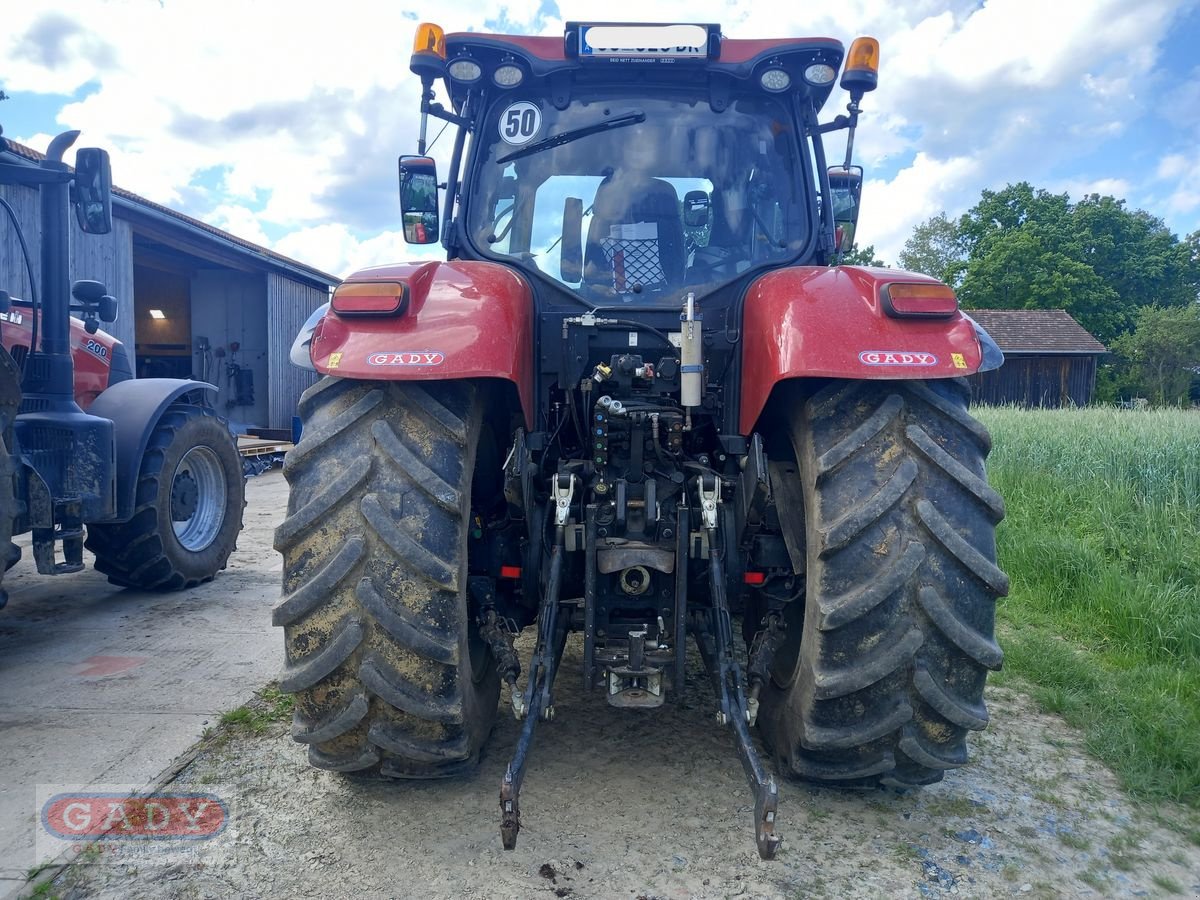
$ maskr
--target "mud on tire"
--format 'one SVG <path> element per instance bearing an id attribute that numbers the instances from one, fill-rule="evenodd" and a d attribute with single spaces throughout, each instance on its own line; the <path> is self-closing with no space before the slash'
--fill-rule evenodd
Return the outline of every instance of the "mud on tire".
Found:
<path id="1" fill-rule="evenodd" d="M 280 688 L 296 696 L 292 737 L 308 746 L 312 765 L 341 771 L 378 769 L 385 776 L 408 778 L 446 777 L 472 771 L 498 711 L 499 680 L 489 653 L 468 613 L 466 552 L 472 475 L 485 404 L 483 391 L 472 382 L 386 383 L 326 378 L 307 391 L 299 403 L 304 437 L 285 459 L 284 472 L 290 486 L 288 516 L 276 532 L 275 546 L 284 556 L 283 598 L 274 609 L 274 623 L 284 627 L 286 660 Z"/>
<path id="2" fill-rule="evenodd" d="M 797 394 L 789 408 L 797 411 L 789 425 L 804 491 L 808 553 L 807 592 L 804 606 L 791 609 L 787 644 L 778 655 L 759 721 L 763 735 L 783 771 L 807 778 L 849 784 L 920 785 L 940 780 L 945 770 L 967 763 L 966 732 L 985 728 L 988 718 L 982 697 L 987 670 L 1000 668 L 1003 653 L 993 639 L 995 599 L 1007 593 L 1008 580 L 996 565 L 994 528 L 1004 515 L 1003 501 L 987 484 L 983 462 L 991 446 L 987 430 L 967 413 L 968 389 L 963 381 L 835 382 L 807 398 Z"/>
<path id="3" fill-rule="evenodd" d="M 245 487 L 240 455 L 224 421 L 210 408 L 179 404 L 168 408 L 152 434 L 143 457 L 136 490 L 134 515 L 127 523 L 88 526 L 85 546 L 96 555 L 95 567 L 117 585 L 160 591 L 176 591 L 210 580 L 225 567 L 242 526 Z"/>
<path id="4" fill-rule="evenodd" d="M 20 549 L 11 540 L 15 519 L 20 511 L 15 492 L 16 457 L 12 453 L 14 442 L 13 424 L 21 399 L 20 372 L 11 356 L 4 348 L 0 346 L 0 583 L 2 583 L 4 572 L 20 559 Z M 0 608 L 7 603 L 7 594 L 0 585 Z"/>

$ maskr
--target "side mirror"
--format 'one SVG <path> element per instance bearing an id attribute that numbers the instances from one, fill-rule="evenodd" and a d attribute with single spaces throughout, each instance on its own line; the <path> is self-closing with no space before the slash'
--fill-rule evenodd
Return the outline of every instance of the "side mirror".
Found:
<path id="1" fill-rule="evenodd" d="M 847 230 L 852 231 L 859 218 L 861 191 L 863 175 L 862 166 L 839 167 L 830 167 L 828 174 L 830 196 L 829 200 L 835 225 L 850 226 Z"/>
<path id="2" fill-rule="evenodd" d="M 112 227 L 111 190 L 111 168 L 108 152 L 97 148 L 84 148 L 77 151 L 74 180 L 75 208 L 78 224 L 84 232 L 92 234 L 108 234 Z"/>
<path id="3" fill-rule="evenodd" d="M 828 171 L 830 194 L 829 200 L 836 230 L 835 235 L 836 251 L 841 252 L 848 252 L 853 249 L 856 227 L 859 215 L 863 171 L 861 166 L 831 167 Z"/>
<path id="4" fill-rule="evenodd" d="M 686 192 L 683 203 L 683 224 L 688 227 L 696 228 L 708 226 L 711 201 L 709 195 L 700 189 Z"/>
<path id="5" fill-rule="evenodd" d="M 429 157 L 413 156 L 402 156 L 399 160 L 400 199 L 405 242 L 412 244 L 430 244 L 438 241 L 440 228 L 438 209 L 438 181 L 435 161 Z"/>

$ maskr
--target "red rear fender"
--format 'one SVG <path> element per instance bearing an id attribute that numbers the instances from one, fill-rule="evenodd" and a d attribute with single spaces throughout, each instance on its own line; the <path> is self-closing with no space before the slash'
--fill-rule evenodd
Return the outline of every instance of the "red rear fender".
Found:
<path id="1" fill-rule="evenodd" d="M 401 282 L 408 286 L 408 305 L 400 315 L 343 317 L 331 311 L 313 333 L 310 356 L 317 370 L 325 375 L 376 380 L 440 380 L 474 378 L 500 378 L 512 382 L 516 387 L 528 428 L 534 428 L 533 404 L 532 295 L 528 284 L 509 267 L 474 260 L 404 264 L 371 268 L 351 275 L 346 283 Z"/>
<path id="2" fill-rule="evenodd" d="M 938 283 L 927 276 L 898 270 L 844 266 L 840 267 L 797 267 L 775 271 L 756 280 L 748 291 L 744 311 L 743 366 L 740 429 L 744 435 L 752 432 L 775 385 L 784 380 L 805 377 L 885 380 L 942 378 L 969 375 L 978 370 L 981 362 L 981 348 L 972 323 L 958 311 L 944 318 L 893 318 L 884 311 L 880 289 L 893 282 Z"/>

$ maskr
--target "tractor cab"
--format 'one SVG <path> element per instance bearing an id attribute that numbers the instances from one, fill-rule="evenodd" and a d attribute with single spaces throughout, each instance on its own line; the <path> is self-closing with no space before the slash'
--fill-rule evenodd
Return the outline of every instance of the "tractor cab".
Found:
<path id="1" fill-rule="evenodd" d="M 569 23 L 564 39 L 461 33 L 442 37 L 435 26 L 422 26 L 412 67 L 430 84 L 440 76 L 454 108 L 452 115 L 426 97 L 426 112 L 462 125 L 452 164 L 444 239 L 451 256 L 496 261 L 518 269 L 540 284 L 547 303 L 561 303 L 566 293 L 591 306 L 668 307 L 677 311 L 688 291 L 702 298 L 725 286 L 778 266 L 829 262 L 834 249 L 834 225 L 820 200 L 830 192 L 817 117 L 831 90 L 844 53 L 840 42 L 821 38 L 757 41 L 724 39 L 716 25 L 596 25 Z M 406 239 L 419 243 L 435 241 L 439 230 L 430 219 L 428 191 L 409 179 L 402 191 Z"/>

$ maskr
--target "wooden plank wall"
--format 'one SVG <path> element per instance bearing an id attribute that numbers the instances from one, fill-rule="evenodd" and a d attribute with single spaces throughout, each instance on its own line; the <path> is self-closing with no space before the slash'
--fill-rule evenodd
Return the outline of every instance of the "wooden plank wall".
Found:
<path id="1" fill-rule="evenodd" d="M 103 329 L 119 339 L 132 351 L 135 341 L 134 287 L 132 228 L 127 220 L 114 217 L 112 232 L 106 235 L 92 235 L 83 233 L 73 218 L 71 280 L 88 279 L 102 281 L 112 296 L 118 300 L 118 317 L 115 323 L 102 324 Z"/>
<path id="2" fill-rule="evenodd" d="M 1001 369 L 970 376 L 974 402 L 995 405 L 1016 405 L 1028 407 L 1055 408 L 1066 406 L 1084 406 L 1091 402 L 1095 387 L 1096 361 L 1095 356 L 1015 356 L 1009 355 Z"/>
<path id="3" fill-rule="evenodd" d="M 118 302 L 118 321 L 103 327 L 132 348 L 134 338 L 132 240 L 132 231 L 128 221 L 114 218 L 113 230 L 107 235 L 89 235 L 82 232 L 72 218 L 72 260 L 70 274 L 72 281 L 85 278 L 102 281 Z M 25 237 L 39 290 L 41 285 L 41 225 L 39 196 L 35 189 L 18 185 L 0 185 L 0 194 L 15 210 Z M 0 210 L 0 287 L 23 299 L 31 299 L 30 284 L 16 231 L 6 213 Z"/>
<path id="4" fill-rule="evenodd" d="M 0 209 L 0 289 L 6 290 L 13 296 L 27 299 L 31 297 L 30 284 L 17 233 L 7 213 Z M 37 281 L 40 286 L 40 209 L 37 190 L 19 185 L 0 185 L 0 194 L 13 208 L 22 227 Z"/>
<path id="5" fill-rule="evenodd" d="M 270 403 L 269 410 L 269 428 L 290 430 L 300 395 L 320 377 L 314 372 L 293 366 L 289 360 L 289 352 L 293 341 L 312 311 L 329 299 L 328 289 L 308 286 L 275 273 L 267 273 L 268 377 Z"/>

